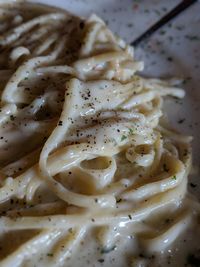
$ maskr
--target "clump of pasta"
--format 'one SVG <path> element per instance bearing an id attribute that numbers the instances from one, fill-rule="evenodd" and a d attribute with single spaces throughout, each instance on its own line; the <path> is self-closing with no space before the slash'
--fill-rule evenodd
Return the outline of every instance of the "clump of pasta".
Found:
<path id="1" fill-rule="evenodd" d="M 134 49 L 112 33 L 101 19 L 94 15 L 85 21 L 61 10 L 39 8 L 31 15 L 26 13 L 30 4 L 15 4 L 16 9 L 11 8 L 11 4 L 7 3 L 1 6 L 0 48 L 2 52 L 0 67 L 1 108 L 0 115 L 0 146 L 1 184 L 0 191 L 1 209 L 0 226 L 1 232 L 18 231 L 38 231 L 31 238 L 23 242 L 12 251 L 1 258 L 0 266 L 34 266 L 30 260 L 40 254 L 41 245 L 49 256 L 45 260 L 49 266 L 68 266 L 66 261 L 76 250 L 89 231 L 96 230 L 92 237 L 104 248 L 116 250 L 120 241 L 131 235 L 136 236 L 140 245 L 148 253 L 164 250 L 173 243 L 190 222 L 192 212 L 189 204 L 183 205 L 188 197 L 187 192 L 187 179 L 191 163 L 191 137 L 180 135 L 163 122 L 163 99 L 167 96 L 182 98 L 185 94 L 183 90 L 177 87 L 178 80 L 165 80 L 145 78 L 136 73 L 143 70 L 143 62 L 136 61 L 134 57 Z M 133 266 L 140 266 L 140 260 L 136 260 Z M 43 263 L 38 262 L 36 266 L 44 266 Z M 162 223 L 169 217 L 168 224 Z"/>

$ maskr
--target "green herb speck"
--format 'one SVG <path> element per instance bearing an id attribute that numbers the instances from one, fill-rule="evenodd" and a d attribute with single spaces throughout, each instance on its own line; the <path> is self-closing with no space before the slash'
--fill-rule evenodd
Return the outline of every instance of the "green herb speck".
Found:
<path id="1" fill-rule="evenodd" d="M 49 257 L 53 257 L 53 253 L 47 253 L 48 258 Z"/>
<path id="2" fill-rule="evenodd" d="M 123 135 L 122 134 L 121 141 L 125 141 L 123 140 L 127 139 L 127 136 Z"/>
<path id="3" fill-rule="evenodd" d="M 131 127 L 129 130 L 129 134 L 134 134 L 134 131 Z"/>

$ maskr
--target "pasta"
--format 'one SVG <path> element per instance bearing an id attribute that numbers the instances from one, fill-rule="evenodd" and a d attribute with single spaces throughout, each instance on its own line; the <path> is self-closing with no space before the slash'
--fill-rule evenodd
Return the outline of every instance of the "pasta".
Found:
<path id="1" fill-rule="evenodd" d="M 171 129 L 163 113 L 163 99 L 167 96 L 182 98 L 186 94 L 177 85 L 181 82 L 177 79 L 165 80 L 145 78 L 136 73 L 143 70 L 143 63 L 135 60 L 133 48 L 112 33 L 101 19 L 94 15 L 85 21 L 59 9 L 27 3 L 5 2 L 0 5 L 0 80 L 1 98 L 0 121 L 0 149 L 1 183 L 0 192 L 1 266 L 87 266 L 82 260 L 86 257 L 90 267 L 98 258 L 98 263 L 105 266 L 148 266 L 148 260 L 138 258 L 140 248 L 148 255 L 166 250 L 190 224 L 195 222 L 198 205 L 187 192 L 187 180 L 191 163 L 191 137 L 184 136 Z M 108 256 L 118 252 L 121 258 L 117 264 L 113 256 L 106 263 L 98 254 Z M 127 244 L 131 250 L 131 258 L 124 254 Z"/>

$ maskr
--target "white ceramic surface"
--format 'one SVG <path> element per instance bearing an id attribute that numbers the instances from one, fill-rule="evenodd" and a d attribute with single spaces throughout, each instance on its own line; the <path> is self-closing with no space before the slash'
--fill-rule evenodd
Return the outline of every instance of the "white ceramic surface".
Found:
<path id="1" fill-rule="evenodd" d="M 200 2 L 198 2 L 149 38 L 146 42 L 136 49 L 136 57 L 145 61 L 145 74 L 152 76 L 165 77 L 174 76 L 183 77 L 185 80 L 184 87 L 186 91 L 186 98 L 182 101 L 167 102 L 167 108 L 169 116 L 174 126 L 185 133 L 194 136 L 193 146 L 194 164 L 199 170 L 200 160 L 200 81 Z M 128 42 L 132 41 L 168 11 L 180 2 L 179 0 L 85 0 L 32 0 L 32 2 L 40 2 L 61 7 L 81 16 L 87 16 L 92 13 L 96 13 L 105 20 L 110 28 Z M 200 187 L 199 174 L 190 176 L 189 188 L 193 194 L 197 195 L 200 200 Z"/>

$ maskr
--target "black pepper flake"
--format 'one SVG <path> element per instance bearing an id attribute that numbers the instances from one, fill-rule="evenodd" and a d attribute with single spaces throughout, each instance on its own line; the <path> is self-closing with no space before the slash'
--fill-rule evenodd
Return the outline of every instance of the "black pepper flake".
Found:
<path id="1" fill-rule="evenodd" d="M 80 29 L 83 29 L 85 25 L 84 22 L 80 22 L 79 27 L 80 25 Z"/>
<path id="2" fill-rule="evenodd" d="M 149 258 L 150 259 L 155 259 L 155 255 L 152 254 Z"/>
<path id="3" fill-rule="evenodd" d="M 198 187 L 197 186 L 197 184 L 195 184 L 191 182 L 190 185 L 192 188 Z"/>
<path id="4" fill-rule="evenodd" d="M 167 57 L 167 60 L 170 62 L 174 61 L 173 60 L 173 58 L 171 57 Z"/>
<path id="5" fill-rule="evenodd" d="M 128 23 L 127 26 L 128 27 L 130 28 L 134 26 L 133 25 L 132 23 Z"/>
<path id="6" fill-rule="evenodd" d="M 187 156 L 188 152 L 187 148 L 186 150 L 185 148 L 183 155 L 183 156 Z"/>
<path id="7" fill-rule="evenodd" d="M 166 164 L 163 164 L 163 169 L 165 172 L 169 172 L 169 169 Z"/>
<path id="8" fill-rule="evenodd" d="M 10 120 L 13 121 L 14 121 L 15 117 L 12 115 L 10 115 Z"/>
<path id="9" fill-rule="evenodd" d="M 171 223 L 171 219 L 167 218 L 166 220 L 165 218 L 165 223 L 167 224 Z"/>
<path id="10" fill-rule="evenodd" d="M 182 119 L 178 120 L 178 123 L 181 124 L 185 121 L 185 119 Z"/>
<path id="11" fill-rule="evenodd" d="M 98 259 L 98 262 L 103 263 L 104 261 L 104 259 Z"/>
<path id="12" fill-rule="evenodd" d="M 185 38 L 191 41 L 199 41 L 200 39 L 200 37 L 196 35 L 185 35 Z"/>
<path id="13" fill-rule="evenodd" d="M 62 120 L 61 122 L 60 120 L 58 123 L 59 126 L 62 126 L 63 124 Z"/>

